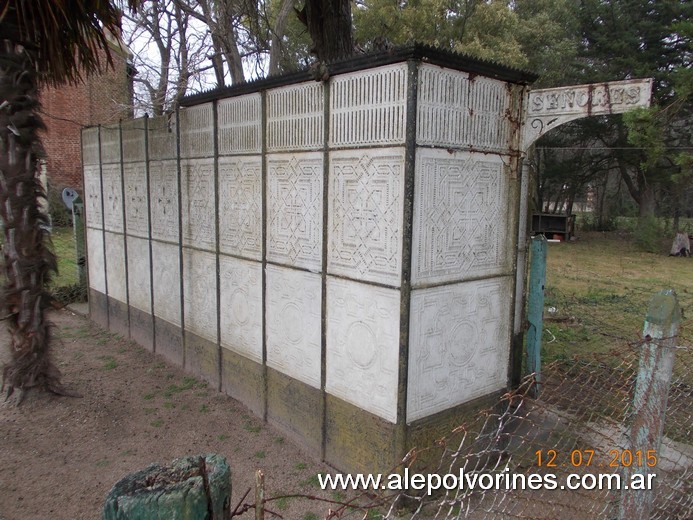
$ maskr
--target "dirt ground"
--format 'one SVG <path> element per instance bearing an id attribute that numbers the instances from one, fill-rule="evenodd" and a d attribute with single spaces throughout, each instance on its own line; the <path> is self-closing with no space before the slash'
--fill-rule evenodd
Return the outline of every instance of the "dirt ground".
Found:
<path id="1" fill-rule="evenodd" d="M 267 497 L 295 493 L 342 499 L 343 495 L 320 491 L 316 474 L 332 469 L 303 452 L 280 432 L 257 418 L 240 403 L 212 389 L 138 346 L 99 329 L 83 317 L 65 309 L 50 316 L 56 327 L 55 356 L 67 387 L 82 394 L 82 398 L 68 398 L 33 392 L 17 407 L 0 399 L 0 520 L 71 520 L 100 518 L 105 495 L 121 477 L 154 463 L 169 463 L 172 459 L 189 455 L 217 453 L 225 457 L 232 469 L 232 510 L 253 484 L 256 470 L 261 468 L 265 473 Z M 329 504 L 298 498 L 276 500 L 267 507 L 292 520 L 322 519 L 329 509 Z M 0 323 L 0 366 L 7 358 L 7 333 Z M 254 518 L 252 510 L 237 518 Z M 252 490 L 245 502 L 254 503 Z M 362 512 L 348 518 L 362 518 Z"/>

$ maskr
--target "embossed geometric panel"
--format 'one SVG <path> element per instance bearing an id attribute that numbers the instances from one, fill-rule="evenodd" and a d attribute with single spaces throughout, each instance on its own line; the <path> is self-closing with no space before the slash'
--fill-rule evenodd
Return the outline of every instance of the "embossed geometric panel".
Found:
<path id="1" fill-rule="evenodd" d="M 330 106 L 330 147 L 341 147 L 370 144 L 401 144 L 405 142 L 407 83 L 407 64 L 403 63 L 336 76 L 331 81 Z"/>
<path id="2" fill-rule="evenodd" d="M 213 108 L 211 103 L 191 107 L 180 110 L 180 134 L 181 144 L 180 149 L 181 157 L 191 158 L 192 157 L 208 157 L 213 155 L 214 151 L 213 114 Z"/>
<path id="3" fill-rule="evenodd" d="M 82 145 L 82 161 L 83 165 L 99 165 L 99 127 L 91 127 L 89 128 L 84 128 L 81 133 Z"/>
<path id="4" fill-rule="evenodd" d="M 512 267 L 512 251 L 509 245 L 508 185 L 502 157 L 497 155 L 463 152 L 449 153 L 445 150 L 418 149 L 416 160 L 416 182 L 414 203 L 412 257 L 412 284 L 417 285 L 427 283 L 446 282 L 504 273 Z"/>
<path id="5" fill-rule="evenodd" d="M 136 120 L 124 121 L 122 125 L 123 159 L 123 163 L 132 162 L 139 162 L 145 160 L 145 119 L 134 119 Z"/>
<path id="6" fill-rule="evenodd" d="M 181 185 L 183 244 L 198 248 L 214 251 L 216 247 L 216 241 L 215 230 L 216 226 L 215 193 L 214 159 L 197 159 L 195 160 L 181 160 Z"/>
<path id="7" fill-rule="evenodd" d="M 104 261 L 103 238 L 103 231 L 90 228 L 86 228 L 86 234 L 88 261 L 89 285 L 91 288 L 106 295 L 106 287 L 105 283 L 106 277 Z"/>
<path id="8" fill-rule="evenodd" d="M 120 131 L 118 125 L 113 125 L 109 126 L 102 126 L 100 134 L 101 146 L 101 162 L 104 164 L 111 164 L 120 162 L 121 158 L 120 141 Z"/>
<path id="9" fill-rule="evenodd" d="M 262 346 L 263 342 L 262 319 L 263 308 L 262 301 L 262 267 L 260 263 L 220 255 L 220 293 L 221 345 L 258 362 L 262 364 Z"/>
<path id="10" fill-rule="evenodd" d="M 154 300 L 154 315 L 178 326 L 181 325 L 180 267 L 179 254 L 179 247 L 175 245 L 152 241 L 152 265 Z"/>
<path id="11" fill-rule="evenodd" d="M 506 83 L 477 76 L 470 80 L 468 73 L 424 64 L 419 68 L 419 79 L 417 121 L 417 143 L 449 147 L 463 147 L 468 149 L 507 152 L 509 148 L 510 130 L 510 123 L 507 112 L 509 108 L 510 96 Z"/>
<path id="12" fill-rule="evenodd" d="M 123 206 L 121 168 L 121 164 L 103 164 L 102 169 L 103 195 L 104 201 L 104 228 L 109 231 L 118 232 L 123 232 Z"/>
<path id="13" fill-rule="evenodd" d="M 394 423 L 397 419 L 397 401 L 399 354 L 400 294 L 398 290 L 379 288 L 356 282 L 327 277 L 327 335 L 326 388 L 327 392 Z"/>
<path id="14" fill-rule="evenodd" d="M 220 157 L 218 162 L 219 174 L 219 209 L 220 229 L 219 246 L 221 252 L 257 260 L 261 260 L 262 254 L 262 159 L 259 155 L 248 157 Z"/>
<path id="15" fill-rule="evenodd" d="M 179 220 L 177 163 L 174 159 L 165 161 L 151 161 L 149 166 L 150 180 L 150 193 L 152 238 L 162 240 L 177 242 L 179 238 Z"/>
<path id="16" fill-rule="evenodd" d="M 217 301 L 216 278 L 216 259 L 214 254 L 185 248 L 183 253 L 184 308 L 185 312 L 185 329 L 213 342 L 217 342 Z"/>
<path id="17" fill-rule="evenodd" d="M 106 268 L 108 295 L 113 298 L 122 302 L 127 303 L 127 287 L 126 278 L 124 237 L 122 235 L 106 232 L 105 237 Z"/>
<path id="18" fill-rule="evenodd" d="M 321 384 L 321 275 L 299 271 L 288 268 L 268 265 L 266 269 L 267 273 L 267 360 L 268 366 L 318 389 Z"/>
<path id="19" fill-rule="evenodd" d="M 322 237 L 323 157 L 321 153 L 305 153 L 296 155 L 284 154 L 268 155 L 268 167 L 267 250 L 267 258 L 272 261 L 292 266 L 302 267 L 318 272 L 321 268 Z"/>
<path id="20" fill-rule="evenodd" d="M 86 224 L 88 227 L 99 228 L 103 227 L 102 199 L 101 192 L 101 184 L 100 169 L 98 165 L 84 165 L 84 199 L 86 214 Z"/>
<path id="21" fill-rule="evenodd" d="M 148 136 L 149 158 L 153 160 L 176 159 L 176 137 L 175 117 L 173 114 L 169 116 L 164 116 L 148 119 Z"/>
<path id="22" fill-rule="evenodd" d="M 150 271 L 149 241 L 145 239 L 127 236 L 129 301 L 130 305 L 148 313 L 151 313 L 151 294 Z"/>
<path id="23" fill-rule="evenodd" d="M 261 95 L 258 93 L 220 100 L 218 104 L 218 147 L 220 155 L 243 153 L 260 153 L 262 148 L 261 137 Z"/>
<path id="24" fill-rule="evenodd" d="M 137 236 L 147 238 L 149 232 L 148 227 L 149 219 L 148 215 L 147 192 L 146 165 L 144 162 L 123 163 L 123 169 L 125 188 L 125 204 L 127 231 L 127 235 Z"/>
<path id="25" fill-rule="evenodd" d="M 324 144 L 324 90 L 323 83 L 309 82 L 268 91 L 267 96 L 267 147 L 269 151 L 313 150 L 322 148 Z"/>
<path id="26" fill-rule="evenodd" d="M 504 388 L 506 384 L 510 338 L 510 305 L 512 293 L 512 277 L 504 277 L 412 291 L 411 295 L 409 365 L 407 407 L 407 423 L 419 419 Z"/>
<path id="27" fill-rule="evenodd" d="M 330 157 L 330 176 L 329 197 L 331 210 L 328 216 L 329 249 L 328 254 L 328 272 L 363 280 L 400 286 L 403 220 L 404 172 L 404 150 L 396 149 L 331 152 Z"/>

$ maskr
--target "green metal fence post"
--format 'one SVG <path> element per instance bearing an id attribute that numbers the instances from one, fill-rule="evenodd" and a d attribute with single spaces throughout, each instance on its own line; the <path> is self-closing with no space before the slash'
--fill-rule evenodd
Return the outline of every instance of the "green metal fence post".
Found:
<path id="1" fill-rule="evenodd" d="M 641 346 L 640 358 L 633 403 L 634 409 L 633 420 L 630 430 L 630 452 L 639 463 L 628 465 L 624 468 L 624 484 L 629 488 L 622 491 L 619 514 L 620 520 L 649 518 L 654 496 L 652 489 L 662 438 L 669 392 L 671 384 L 675 354 L 676 337 L 681 319 L 681 312 L 674 290 L 663 290 L 656 294 L 650 302 L 643 330 L 644 342 Z"/>
<path id="2" fill-rule="evenodd" d="M 73 225 L 77 263 L 78 285 L 86 290 L 87 283 L 86 270 L 86 255 L 85 238 L 84 215 L 84 204 L 80 196 L 73 201 L 72 211 L 73 215 Z"/>
<path id="3" fill-rule="evenodd" d="M 527 358 L 527 372 L 535 374 L 537 384 L 533 390 L 533 394 L 537 396 L 540 390 L 541 376 L 541 346 L 543 322 L 544 290 L 546 275 L 547 241 L 542 234 L 531 239 L 531 259 L 529 285 L 528 305 Z"/>

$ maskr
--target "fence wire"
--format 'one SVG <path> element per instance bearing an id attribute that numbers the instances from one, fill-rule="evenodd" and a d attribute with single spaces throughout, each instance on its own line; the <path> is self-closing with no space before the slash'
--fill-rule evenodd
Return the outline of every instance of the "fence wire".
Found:
<path id="1" fill-rule="evenodd" d="M 614 489 L 560 489 L 572 474 L 571 483 L 585 482 L 589 488 L 600 475 L 615 475 L 626 483 L 629 469 L 636 473 L 646 469 L 655 474 L 651 519 L 688 519 L 693 514 L 693 447 L 691 443 L 691 413 L 693 350 L 684 344 L 677 347 L 662 442 L 657 454 L 633 450 L 630 443 L 634 392 L 642 340 L 636 337 L 606 352 L 556 360 L 543 367 L 539 386 L 533 375 L 527 377 L 518 389 L 508 394 L 492 409 L 479 414 L 476 421 L 459 427 L 434 446 L 421 451 L 437 450 L 437 466 L 423 469 L 425 473 L 460 475 L 487 475 L 485 483 L 494 485 L 482 490 L 479 479 L 473 489 L 466 480 L 455 489 L 439 491 L 430 495 L 407 491 L 388 497 L 389 505 L 384 517 L 389 519 L 528 518 L 618 518 L 622 493 L 633 492 Z M 531 479 L 556 482 L 556 490 L 543 485 L 529 490 Z M 414 466 L 419 454 L 415 449 L 403 464 Z M 686 341 L 685 334 L 681 334 L 676 342 Z"/>

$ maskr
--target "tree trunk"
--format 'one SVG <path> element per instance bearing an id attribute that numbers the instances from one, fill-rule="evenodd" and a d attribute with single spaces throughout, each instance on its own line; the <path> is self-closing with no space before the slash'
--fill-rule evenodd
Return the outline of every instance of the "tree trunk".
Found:
<path id="1" fill-rule="evenodd" d="M 639 216 L 641 219 L 648 218 L 652 218 L 655 216 L 656 202 L 655 192 L 654 187 L 650 185 L 642 186 L 640 190 L 639 211 Z"/>
<path id="2" fill-rule="evenodd" d="M 3 369 L 3 387 L 6 383 L 8 397 L 17 389 L 20 402 L 25 390 L 33 388 L 64 393 L 60 383 L 60 372 L 52 361 L 50 349 L 51 338 L 50 327 L 45 315 L 53 300 L 47 289 L 51 276 L 57 269 L 56 259 L 49 246 L 50 242 L 47 229 L 47 216 L 41 213 L 40 203 L 46 196 L 37 176 L 38 156 L 40 149 L 39 131 L 43 125 L 37 113 L 39 108 L 37 78 L 34 65 L 26 48 L 9 40 L 1 40 L 0 45 L 0 215 L 2 219 L 4 238 L 3 256 L 6 279 L 2 303 L 10 334 L 10 360 Z"/>
<path id="3" fill-rule="evenodd" d="M 305 6 L 300 17 L 304 22 L 311 36 L 313 44 L 313 51 L 321 62 L 333 61 L 350 56 L 353 52 L 353 40 L 351 10 L 351 4 L 349 0 L 306 0 Z"/>

